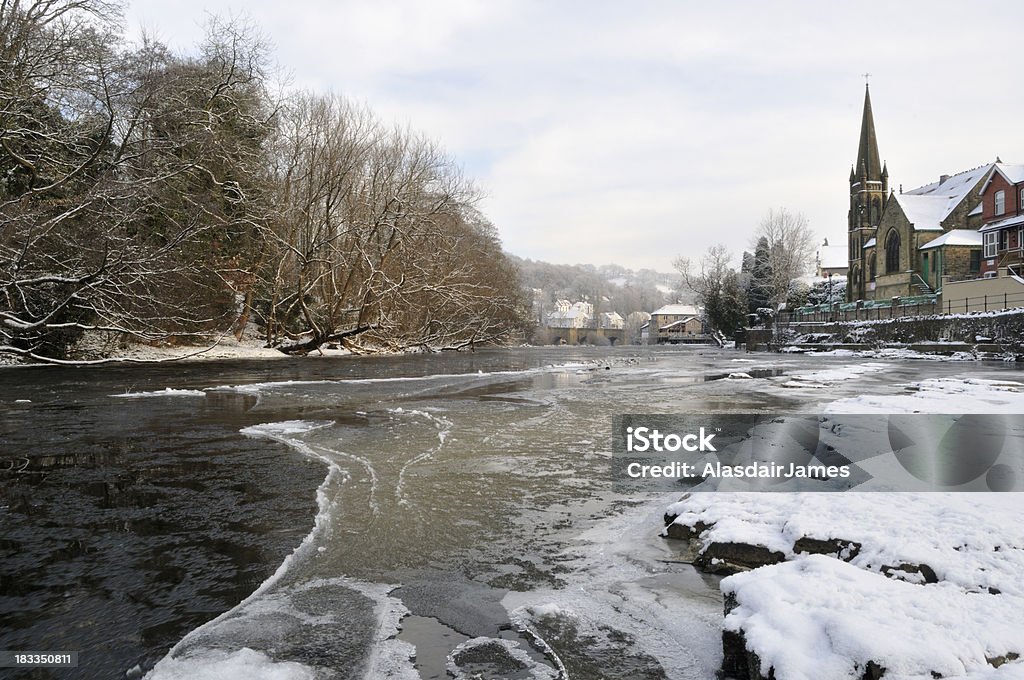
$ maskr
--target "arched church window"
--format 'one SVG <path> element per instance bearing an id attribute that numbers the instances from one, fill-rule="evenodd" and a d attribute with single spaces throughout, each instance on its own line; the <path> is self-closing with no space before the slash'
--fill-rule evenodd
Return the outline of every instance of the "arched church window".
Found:
<path id="1" fill-rule="evenodd" d="M 894 273 L 900 270 L 900 238 L 895 229 L 889 231 L 886 240 L 886 273 Z"/>
<path id="2" fill-rule="evenodd" d="M 871 225 L 876 227 L 879 223 L 881 214 L 881 203 L 880 199 L 876 198 L 872 201 L 871 212 Z"/>
<path id="3" fill-rule="evenodd" d="M 869 281 L 875 281 L 877 272 L 877 265 L 876 256 L 873 252 L 869 258 L 868 264 L 869 276 Z"/>

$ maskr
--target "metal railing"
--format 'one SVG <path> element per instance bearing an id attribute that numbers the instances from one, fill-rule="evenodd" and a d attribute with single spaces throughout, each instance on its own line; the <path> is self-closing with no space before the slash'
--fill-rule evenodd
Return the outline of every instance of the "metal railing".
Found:
<path id="1" fill-rule="evenodd" d="M 1024 293 L 1003 293 L 997 294 L 968 297 L 945 300 L 942 306 L 942 312 L 947 314 L 994 311 L 1024 307 Z"/>

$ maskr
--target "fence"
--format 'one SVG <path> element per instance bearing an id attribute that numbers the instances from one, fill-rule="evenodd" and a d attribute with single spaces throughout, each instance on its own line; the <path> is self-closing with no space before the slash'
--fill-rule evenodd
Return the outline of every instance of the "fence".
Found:
<path id="1" fill-rule="evenodd" d="M 1003 293 L 989 294 L 978 296 L 974 296 L 945 300 L 941 306 L 942 312 L 947 314 L 994 311 L 1024 307 L 1024 292 L 1010 293 Z"/>
<path id="2" fill-rule="evenodd" d="M 868 300 L 846 303 L 826 304 L 802 307 L 791 311 L 780 312 L 776 321 L 781 324 L 798 323 L 821 323 L 892 319 L 945 313 L 937 295 L 924 295 L 892 298 L 884 301 Z"/>

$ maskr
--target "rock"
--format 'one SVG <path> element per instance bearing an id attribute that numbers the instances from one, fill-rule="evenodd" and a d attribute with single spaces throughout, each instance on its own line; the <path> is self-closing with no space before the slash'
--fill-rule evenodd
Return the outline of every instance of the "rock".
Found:
<path id="1" fill-rule="evenodd" d="M 870 659 L 865 666 L 865 671 L 860 680 L 881 680 L 886 672 L 886 669 Z"/>
<path id="2" fill-rule="evenodd" d="M 723 630 L 722 636 L 723 660 L 718 677 L 733 680 L 776 680 L 774 668 L 770 667 L 766 676 L 761 672 L 761 660 L 757 654 L 747 649 L 745 636 L 742 630 L 738 631 Z M 883 680 L 887 669 L 874 661 L 870 660 L 865 664 L 863 674 L 859 676 L 859 680 Z M 726 616 L 736 605 L 735 598 L 726 595 L 725 610 Z M 1016 658 L 1016 655 L 1007 655 L 1006 661 Z"/>
<path id="3" fill-rule="evenodd" d="M 697 522 L 692 526 L 673 522 L 667 526 L 663 536 L 668 538 L 682 540 L 690 540 L 697 537 L 711 526 L 702 522 Z"/>
<path id="4" fill-rule="evenodd" d="M 761 662 L 757 654 L 747 649 L 745 636 L 742 631 L 733 631 L 723 630 L 722 636 L 723 658 L 719 677 L 740 680 L 775 680 L 774 668 L 770 668 L 767 677 L 760 672 Z M 726 596 L 725 610 L 727 615 L 735 605 L 735 600 L 730 596 Z M 732 599 L 731 607 L 729 600 Z"/>
<path id="5" fill-rule="evenodd" d="M 919 565 L 904 563 L 897 566 L 891 566 L 887 565 L 880 568 L 880 573 L 888 577 L 912 583 L 918 583 L 917 579 L 912 578 L 912 575 L 919 574 L 924 583 L 929 584 L 933 584 L 938 582 L 937 576 L 934 570 L 928 565 L 923 563 Z"/>
<path id="6" fill-rule="evenodd" d="M 802 537 L 794 543 L 793 549 L 795 553 L 819 554 L 833 556 L 848 562 L 857 556 L 861 550 L 862 544 L 842 539 L 818 539 L 807 537 Z"/>
<path id="7" fill-rule="evenodd" d="M 779 563 L 785 561 L 785 555 L 781 552 L 769 550 L 767 547 L 741 543 L 725 542 L 723 543 L 711 543 L 702 550 L 694 562 L 694 566 L 707 573 L 718 574 L 732 574 L 753 569 L 762 566 Z"/>
<path id="8" fill-rule="evenodd" d="M 1020 658 L 1020 654 L 1013 652 L 1008 652 L 1006 654 L 992 658 L 986 657 L 986 662 L 995 668 L 997 668 L 1008 662 L 1016 660 Z"/>

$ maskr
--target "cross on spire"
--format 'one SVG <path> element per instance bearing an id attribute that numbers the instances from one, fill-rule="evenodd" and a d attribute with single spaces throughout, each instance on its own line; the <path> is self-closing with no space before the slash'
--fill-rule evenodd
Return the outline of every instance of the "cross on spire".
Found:
<path id="1" fill-rule="evenodd" d="M 861 76 L 864 77 L 866 86 L 870 85 L 869 84 L 869 78 L 870 78 L 872 74 L 868 72 L 865 73 Z"/>

